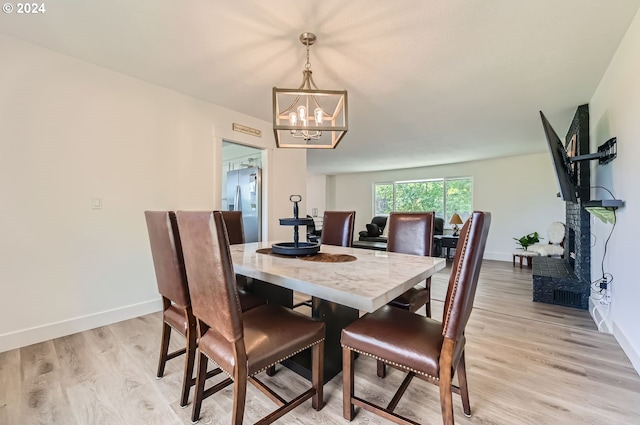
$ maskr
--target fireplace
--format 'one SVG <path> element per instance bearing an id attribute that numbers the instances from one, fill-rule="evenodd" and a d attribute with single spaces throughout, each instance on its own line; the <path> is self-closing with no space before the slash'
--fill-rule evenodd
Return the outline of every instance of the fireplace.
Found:
<path id="1" fill-rule="evenodd" d="M 565 202 L 565 225 L 564 258 L 538 257 L 533 258 L 533 301 L 562 305 L 584 309 L 588 309 L 588 299 L 590 295 L 591 269 L 591 246 L 590 215 L 583 207 L 583 203 L 589 201 L 588 195 L 586 198 L 579 198 L 577 203 L 571 202 Z M 566 138 L 567 143 L 572 139 L 577 140 L 576 147 L 578 156 L 589 152 L 589 118 L 587 105 L 582 105 L 577 110 Z M 589 188 L 590 174 L 589 162 L 576 162 L 574 166 L 578 185 Z"/>
<path id="2" fill-rule="evenodd" d="M 565 251 L 564 258 L 538 257 L 533 258 L 533 301 L 556 304 L 583 309 L 588 309 L 588 300 L 590 293 L 590 221 L 589 214 L 581 208 L 580 204 L 567 203 L 565 245 Z"/>

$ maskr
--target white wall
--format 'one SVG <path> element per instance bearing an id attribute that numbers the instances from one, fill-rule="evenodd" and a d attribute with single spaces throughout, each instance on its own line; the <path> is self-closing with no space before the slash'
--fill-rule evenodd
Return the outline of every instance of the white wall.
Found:
<path id="1" fill-rule="evenodd" d="M 270 124 L 178 93 L 4 36 L 0 35 L 0 211 L 0 286 L 3 302 L 0 318 L 0 351 L 6 350 L 158 310 L 160 306 L 152 265 L 143 211 L 149 209 L 212 209 L 220 207 L 222 138 L 266 149 L 265 180 L 267 236 L 274 238 L 291 238 L 289 229 L 280 229 L 277 218 L 291 215 L 288 199 L 290 193 L 306 193 L 305 179 L 290 179 L 290 173 L 306 176 L 306 152 L 301 150 L 276 150 Z M 260 138 L 232 131 L 232 121 L 263 130 Z M 103 209 L 92 209 L 93 197 L 102 199 Z"/>
<path id="2" fill-rule="evenodd" d="M 372 208 L 373 182 L 436 178 L 446 178 L 472 176 L 473 180 L 473 209 L 492 212 L 492 223 L 484 258 L 511 261 L 511 253 L 517 246 L 512 238 L 537 231 L 545 235 L 551 221 L 564 221 L 564 202 L 555 196 L 558 191 L 549 153 L 545 153 L 437 166 L 366 173 L 347 174 L 334 176 L 335 184 L 327 184 L 327 190 L 334 192 L 327 197 L 335 199 L 335 210 L 356 210 L 356 235 L 371 219 L 373 213 Z M 544 143 L 544 135 L 541 128 L 541 143 Z"/>
<path id="3" fill-rule="evenodd" d="M 591 151 L 611 137 L 617 137 L 618 157 L 605 166 L 594 166 L 592 182 L 612 191 L 616 198 L 624 200 L 625 206 L 617 211 L 617 223 L 610 240 L 604 262 L 604 272 L 613 274 L 612 299 L 608 316 L 606 309 L 600 309 L 605 317 L 605 321 L 631 360 L 636 370 L 640 372 L 640 308 L 640 284 L 634 258 L 640 235 L 638 220 L 640 213 L 640 193 L 638 189 L 640 148 L 640 62 L 640 11 L 635 17 L 597 89 L 590 103 Z M 602 274 L 601 268 L 604 254 L 604 242 L 612 229 L 611 225 L 597 220 L 592 223 L 592 231 L 595 236 L 595 244 L 592 250 L 592 279 L 599 278 Z M 595 193 L 598 199 L 610 199 L 606 192 L 599 190 Z"/>
<path id="4" fill-rule="evenodd" d="M 322 217 L 326 208 L 326 175 L 311 175 L 307 177 L 307 209 L 305 214 L 312 215 L 312 208 L 318 208 L 318 216 Z"/>

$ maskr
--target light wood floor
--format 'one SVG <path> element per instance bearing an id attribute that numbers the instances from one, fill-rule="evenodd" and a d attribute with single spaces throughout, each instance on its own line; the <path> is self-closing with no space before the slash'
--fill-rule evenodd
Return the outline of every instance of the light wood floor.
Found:
<path id="1" fill-rule="evenodd" d="M 640 379 L 623 352 L 611 335 L 599 333 L 586 311 L 531 302 L 531 271 L 514 267 L 508 262 L 485 261 L 473 311 L 467 330 L 467 367 L 473 418 L 463 416 L 460 399 L 454 394 L 455 418 L 458 424 L 497 424 L 638 424 L 640 408 Z M 190 424 L 191 403 L 186 409 L 179 409 L 178 400 L 183 363 L 181 358 L 169 362 L 163 379 L 155 380 L 161 321 L 160 313 L 146 316 L 0 354 L 0 425 L 55 424 L 164 424 Z M 307 402 L 276 422 L 282 424 L 343 424 L 341 374 L 325 385 L 325 408 L 316 413 Z M 415 379 L 397 410 L 423 424 L 442 424 L 437 387 Z M 375 362 L 361 356 L 357 361 L 356 392 L 373 400 L 389 400 L 403 375 L 392 369 L 384 381 L 375 377 Z M 200 424 L 229 424 L 232 401 L 232 386 L 204 401 Z M 273 409 L 271 402 L 250 385 L 244 423 L 252 423 Z M 280 367 L 272 381 L 286 398 L 306 384 L 303 379 Z M 433 278 L 433 315 L 440 318 L 448 276 L 447 270 Z M 353 424 L 384 424 L 389 422 L 359 410 Z M 175 348 L 184 342 L 174 337 Z"/>

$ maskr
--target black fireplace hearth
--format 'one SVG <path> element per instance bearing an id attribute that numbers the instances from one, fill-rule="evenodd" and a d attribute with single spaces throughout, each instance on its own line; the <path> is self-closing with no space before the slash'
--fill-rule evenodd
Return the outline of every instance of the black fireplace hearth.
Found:
<path id="1" fill-rule="evenodd" d="M 577 277 L 569 263 L 563 259 L 547 257 L 536 257 L 533 262 L 533 301 L 561 305 L 583 309 L 588 309 L 588 300 L 590 293 L 590 285 Z"/>

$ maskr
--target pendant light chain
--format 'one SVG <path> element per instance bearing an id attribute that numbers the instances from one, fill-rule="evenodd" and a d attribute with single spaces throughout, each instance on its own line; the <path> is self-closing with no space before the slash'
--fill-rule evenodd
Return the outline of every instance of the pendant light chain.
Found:
<path id="1" fill-rule="evenodd" d="M 309 39 L 307 39 L 305 45 L 306 43 L 306 59 L 305 70 L 310 70 L 311 66 L 310 61 L 310 48 Z"/>

